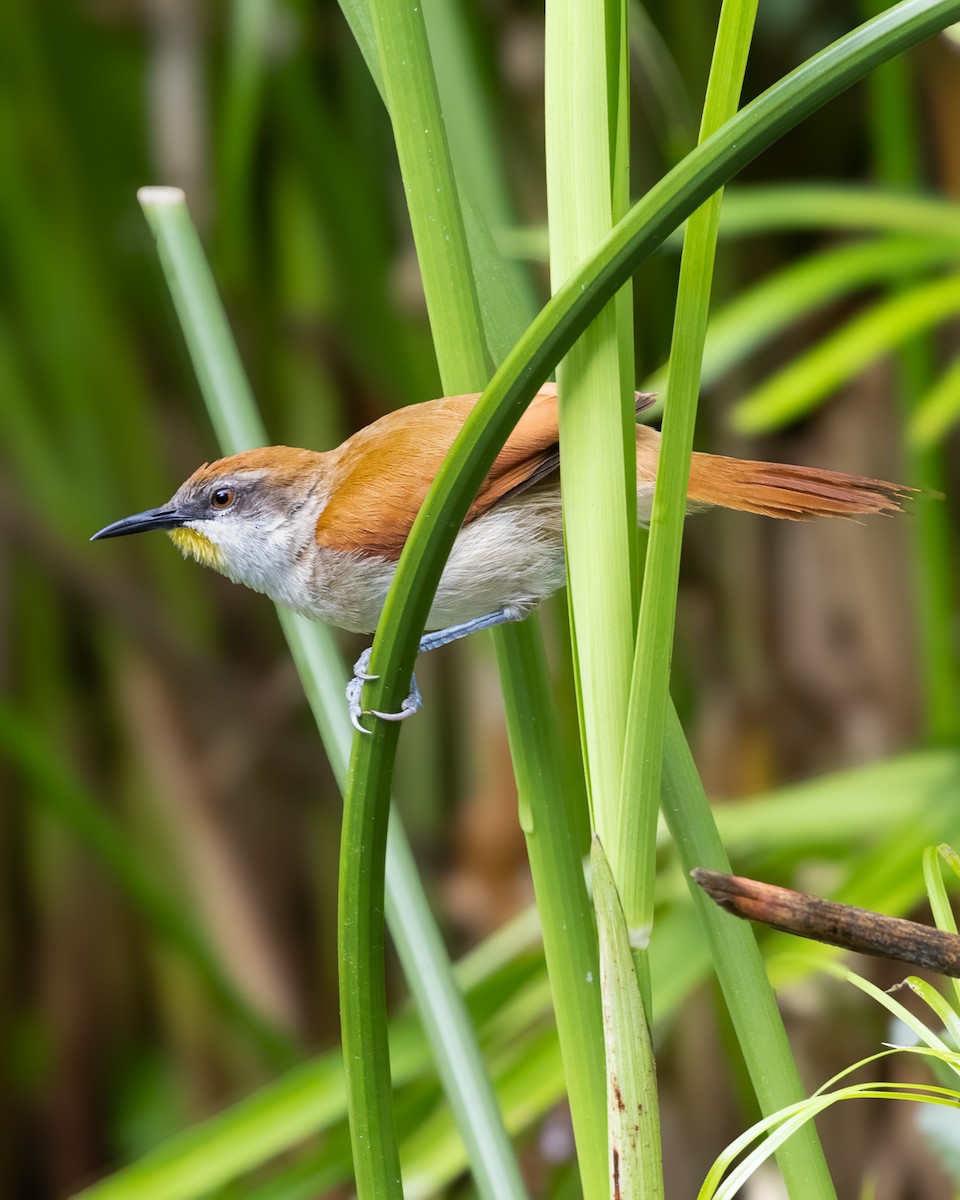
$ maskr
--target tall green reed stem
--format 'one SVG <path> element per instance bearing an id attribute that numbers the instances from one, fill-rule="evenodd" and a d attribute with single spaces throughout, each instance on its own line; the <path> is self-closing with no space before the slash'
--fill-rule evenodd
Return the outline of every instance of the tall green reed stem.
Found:
<path id="1" fill-rule="evenodd" d="M 386 832 L 386 908 L 405 975 L 414 996 L 444 1085 L 463 1097 L 451 1101 L 456 1112 L 470 1112 L 482 1151 L 493 1155 L 480 1114 L 495 1103 L 484 1074 L 471 1023 L 449 965 L 439 931 L 433 920 L 399 819 L 392 819 Z M 218 440 L 226 454 L 268 441 L 200 245 L 181 194 L 173 189 L 143 189 L 140 200 L 157 240 L 161 259 Z M 337 780 L 344 787 L 351 734 L 343 698 L 346 672 L 329 629 L 279 608 L 278 614 Z M 389 1060 L 386 1054 L 378 1065 L 383 1077 L 389 1080 Z"/>
<path id="2" fill-rule="evenodd" d="M 558 369 L 564 526 L 568 565 L 568 594 L 584 756 L 593 823 L 604 845 L 612 848 L 617 836 L 616 809 L 621 773 L 636 613 L 636 466 L 633 393 L 632 321 L 618 327 L 617 308 L 605 308 L 568 352 Z M 546 116 L 547 182 L 553 286 L 556 290 L 608 234 L 614 223 L 612 183 L 620 117 L 621 3 L 583 5 L 571 0 L 551 0 L 546 9 Z"/>
<path id="3" fill-rule="evenodd" d="M 646 945 L 652 929 L 656 867 L 655 835 L 660 793 L 660 779 L 687 487 L 700 384 L 700 368 L 707 325 L 722 192 L 717 191 L 687 222 L 681 263 L 659 463 L 651 517 L 627 727 L 627 740 L 619 797 L 618 835 L 612 857 L 623 885 L 621 896 L 635 944 Z M 711 135 L 737 111 L 758 0 L 723 0 L 701 124 L 700 142 Z"/>
<path id="4" fill-rule="evenodd" d="M 623 1197 L 661 1195 L 662 1179 L 656 1075 L 647 1019 L 651 1008 L 648 963 L 644 954 L 634 963 L 616 885 L 621 881 L 609 869 L 604 847 L 614 863 L 629 684 L 637 611 L 637 517 L 632 296 L 624 288 L 583 333 L 558 367 L 561 474 L 569 608 L 582 746 L 592 821 L 598 837 L 594 847 L 594 898 L 598 921 L 601 999 L 606 1070 L 609 1186 Z M 625 0 L 586 5 L 570 0 L 551 0 L 546 9 L 546 160 L 552 281 L 558 287 L 611 229 L 629 199 L 628 46 Z M 647 853 L 656 852 L 652 833 Z"/>

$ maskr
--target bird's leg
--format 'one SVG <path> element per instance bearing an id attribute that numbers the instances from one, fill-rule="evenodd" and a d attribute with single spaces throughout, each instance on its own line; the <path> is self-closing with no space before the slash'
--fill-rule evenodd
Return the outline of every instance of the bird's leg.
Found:
<path id="1" fill-rule="evenodd" d="M 362 733 L 370 733 L 360 723 L 361 715 L 371 715 L 385 720 L 400 721 L 412 716 L 422 705 L 422 699 L 415 676 L 411 677 L 410 691 L 397 713 L 386 713 L 376 710 L 366 710 L 361 707 L 361 695 L 364 683 L 379 678 L 368 670 L 371 651 L 371 646 L 361 654 L 354 666 L 354 674 L 346 689 L 350 718 L 355 728 Z M 476 632 L 510 622 L 521 620 L 528 614 L 530 608 L 510 605 L 478 618 L 425 634 L 421 639 L 418 648 L 418 653 L 435 649 Z"/>

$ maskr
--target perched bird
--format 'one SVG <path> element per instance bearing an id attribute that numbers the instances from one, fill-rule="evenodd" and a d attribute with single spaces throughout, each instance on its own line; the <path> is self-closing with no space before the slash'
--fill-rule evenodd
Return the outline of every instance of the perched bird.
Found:
<path id="1" fill-rule="evenodd" d="M 94 535 L 93 541 L 153 529 L 166 530 L 182 553 L 300 613 L 355 632 L 374 632 L 402 549 L 429 486 L 478 396 L 461 394 L 392 411 L 327 453 L 279 446 L 246 451 L 200 467 L 163 506 L 112 523 Z M 559 469 L 557 386 L 546 383 L 528 407 L 485 478 L 456 539 L 439 584 L 420 651 L 431 649 L 481 629 L 519 619 L 565 584 Z M 833 471 L 693 453 L 688 490 L 688 512 L 717 506 L 791 520 L 897 512 L 911 488 Z M 645 524 L 650 518 L 660 436 L 652 427 L 636 426 L 638 520 Z M 370 651 L 360 658 L 347 691 L 352 721 L 360 730 L 360 696 Z M 399 714 L 373 713 L 387 719 L 403 719 L 420 706 L 415 680 Z M 637 412 L 652 402 L 652 396 L 637 394 Z"/>

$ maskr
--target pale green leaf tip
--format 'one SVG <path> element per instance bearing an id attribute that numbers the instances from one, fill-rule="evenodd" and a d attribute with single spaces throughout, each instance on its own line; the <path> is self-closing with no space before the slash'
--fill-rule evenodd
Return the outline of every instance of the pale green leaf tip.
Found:
<path id="1" fill-rule="evenodd" d="M 172 206 L 185 204 L 186 200 L 184 191 L 180 187 L 151 185 L 139 188 L 137 192 L 137 198 L 140 205 L 145 208 L 150 207 Z"/>
<path id="2" fill-rule="evenodd" d="M 748 400 L 732 407 L 727 419 L 728 427 L 734 432 L 744 435 L 759 435 L 776 432 L 802 419 L 815 408 L 816 404 L 781 403 L 777 404 L 758 397 L 756 401 Z"/>
<path id="3" fill-rule="evenodd" d="M 732 431 L 742 434 L 755 434 L 765 432 L 769 425 L 768 421 L 750 405 L 739 405 L 732 408 L 728 417 L 728 425 Z"/>
<path id="4" fill-rule="evenodd" d="M 931 419 L 928 413 L 921 411 L 907 422 L 906 431 L 907 442 L 912 449 L 921 451 L 928 449 L 938 441 L 947 432 L 950 424 L 935 418 Z"/>

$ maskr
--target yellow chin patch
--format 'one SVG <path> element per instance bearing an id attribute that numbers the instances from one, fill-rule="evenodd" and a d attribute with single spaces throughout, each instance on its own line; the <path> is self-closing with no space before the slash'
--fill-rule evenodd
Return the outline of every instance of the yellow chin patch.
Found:
<path id="1" fill-rule="evenodd" d="M 203 534 L 194 529 L 183 527 L 167 530 L 171 539 L 185 557 L 192 557 L 203 565 L 222 571 L 224 562 L 221 550 Z"/>

